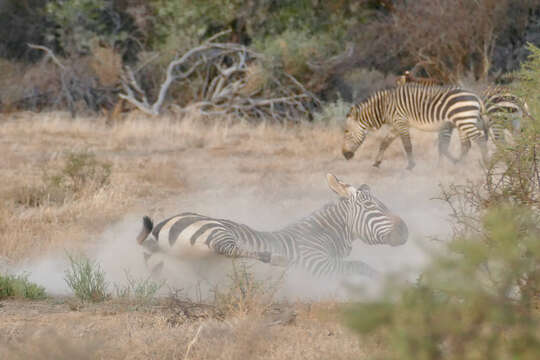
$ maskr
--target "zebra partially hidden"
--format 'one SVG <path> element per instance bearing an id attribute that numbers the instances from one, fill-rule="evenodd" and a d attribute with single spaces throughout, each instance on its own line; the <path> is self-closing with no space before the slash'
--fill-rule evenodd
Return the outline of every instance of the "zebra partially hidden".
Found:
<path id="1" fill-rule="evenodd" d="M 385 150 L 399 136 L 402 142 L 408 161 L 407 169 L 411 169 L 415 166 L 409 130 L 410 126 L 425 131 L 438 131 L 449 124 L 458 129 L 461 143 L 461 159 L 469 152 L 472 141 L 479 145 L 484 161 L 487 160 L 487 151 L 486 140 L 483 134 L 483 115 L 485 111 L 484 103 L 476 93 L 453 86 L 446 87 L 416 84 L 407 84 L 397 87 L 376 92 L 363 102 L 353 105 L 347 115 L 342 152 L 346 159 L 351 159 L 355 152 L 364 141 L 368 131 L 380 129 L 384 125 L 390 125 L 390 130 L 381 143 L 373 166 L 377 167 L 381 164 Z M 440 147 L 442 154 L 452 159 L 447 149 Z"/>
<path id="2" fill-rule="evenodd" d="M 358 239 L 369 245 L 384 244 L 395 246 L 404 244 L 408 238 L 408 229 L 404 221 L 392 212 L 372 194 L 369 186 L 364 184 L 357 188 L 343 182 L 331 174 L 327 174 L 328 187 L 340 196 L 339 200 L 326 205 L 309 216 L 278 231 L 257 231 L 245 225 L 228 220 L 214 218 L 193 213 L 183 213 L 164 220 L 155 226 L 147 215 L 143 219 L 143 227 L 136 241 L 144 247 L 146 261 L 157 252 L 165 252 L 179 259 L 191 260 L 216 254 L 234 258 L 249 258 L 279 266 L 294 266 L 303 268 L 315 275 L 338 275 L 342 276 L 357 275 L 372 277 L 378 272 L 363 261 L 345 260 L 351 252 L 353 242 Z"/>
<path id="3" fill-rule="evenodd" d="M 482 96 L 486 110 L 486 116 L 483 124 L 486 141 L 490 136 L 495 144 L 505 144 L 505 130 L 507 129 L 514 135 L 519 132 L 524 115 L 530 116 L 527 103 L 520 97 L 512 93 L 511 90 L 503 86 L 490 86 L 482 91 Z M 454 128 L 451 123 L 446 126 L 439 131 L 439 148 L 443 151 L 449 147 L 452 132 Z"/>
<path id="4" fill-rule="evenodd" d="M 485 115 L 483 118 L 482 127 L 487 141 L 490 136 L 496 144 L 505 143 L 505 129 L 509 129 L 514 134 L 520 130 L 522 120 L 524 115 L 530 116 L 528 106 L 524 100 L 518 96 L 514 95 L 511 90 L 503 86 L 487 86 L 480 94 L 485 106 Z M 439 154 L 449 157 L 454 163 L 458 161 L 449 155 L 448 150 L 452 133 L 455 127 L 453 123 L 449 122 L 443 126 L 439 132 Z M 442 82 L 433 78 L 425 78 L 413 76 L 409 71 L 405 71 L 405 73 L 397 78 L 396 85 L 401 86 L 409 83 L 413 83 L 433 86 L 442 85 Z"/>

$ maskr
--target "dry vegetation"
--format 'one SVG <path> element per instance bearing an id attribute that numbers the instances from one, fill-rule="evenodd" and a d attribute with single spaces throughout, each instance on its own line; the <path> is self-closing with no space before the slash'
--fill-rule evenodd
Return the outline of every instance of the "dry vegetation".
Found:
<path id="1" fill-rule="evenodd" d="M 1 243 L 0 255 L 14 261 L 33 253 L 40 253 L 57 245 L 68 246 L 85 238 L 87 232 L 96 233 L 112 220 L 117 219 L 129 208 L 139 204 L 141 200 L 159 199 L 171 194 L 178 194 L 186 190 L 190 176 L 197 178 L 197 165 L 205 161 L 192 158 L 199 153 L 203 159 L 213 156 L 224 159 L 233 154 L 257 155 L 280 154 L 284 156 L 309 156 L 310 152 L 323 150 L 335 154 L 339 135 L 336 129 L 308 126 L 295 127 L 295 131 L 290 131 L 284 126 L 268 126 L 264 123 L 252 129 L 251 125 L 219 123 L 206 127 L 203 120 L 193 117 L 179 123 L 171 119 L 149 120 L 145 118 L 132 119 L 112 127 L 84 120 L 71 121 L 64 114 L 36 115 L 13 115 L 1 125 L 3 154 L 1 186 L 3 231 Z M 92 154 L 93 167 L 110 166 L 110 177 L 105 184 L 97 174 L 79 174 L 83 182 L 74 188 L 75 195 L 67 198 L 65 188 L 57 188 L 51 178 L 59 176 L 71 177 L 68 168 L 70 156 L 84 157 L 84 154 Z M 279 164 L 279 158 L 256 166 L 268 171 Z M 249 164 L 240 169 L 248 173 L 253 171 Z M 201 153 L 200 149 L 209 149 L 207 153 Z"/>
<path id="2" fill-rule="evenodd" d="M 359 343 L 357 336 L 338 323 L 339 314 L 335 304 L 321 303 L 312 306 L 292 305 L 299 311 L 295 323 L 290 325 L 269 325 L 264 316 L 237 316 L 228 318 L 224 321 L 210 318 L 193 319 L 180 323 L 170 322 L 175 316 L 174 308 L 167 304 L 155 305 L 135 312 L 113 303 L 87 307 L 79 311 L 71 311 L 66 303 L 38 302 L 7 302 L 2 310 L 3 323 L 0 329 L 0 337 L 10 345 L 0 348 L 0 357 L 12 359 L 93 359 L 97 358 L 118 359 L 175 359 L 179 358 L 200 359 L 289 359 L 298 358 L 369 359 L 375 353 L 383 354 L 382 345 L 375 341 Z M 186 358 L 187 347 L 193 342 Z"/>
<path id="3" fill-rule="evenodd" d="M 0 263 L 13 265 L 22 260 L 40 259 L 37 255 L 86 248 L 108 227 L 131 213 L 167 216 L 172 212 L 197 207 L 198 199 L 213 197 L 216 192 L 234 194 L 224 197 L 241 213 L 251 207 L 234 198 L 256 193 L 259 200 L 282 204 L 282 215 L 266 216 L 270 223 L 283 225 L 287 216 L 298 218 L 321 205 L 321 193 L 326 193 L 324 174 L 330 171 L 357 182 L 368 182 L 381 194 L 401 180 L 390 174 L 409 174 L 403 170 L 405 161 L 399 146 L 389 148 L 387 163 L 375 171 L 369 166 L 381 134 L 376 133 L 364 143 L 365 153 L 352 162 L 345 161 L 340 153 L 341 129 L 337 124 L 307 123 L 284 125 L 261 123 L 257 125 L 224 120 L 215 123 L 194 114 L 179 120 L 164 117 L 155 119 L 130 114 L 128 119 L 108 127 L 103 119 L 71 119 L 68 113 L 31 114 L 15 113 L 2 118 L 0 150 L 3 155 L 0 183 L 2 233 L 0 237 Z M 200 326 L 200 335 L 190 350 L 189 358 L 369 358 L 374 351 L 384 355 L 383 346 L 371 340 L 359 340 L 342 325 L 334 303 L 288 304 L 284 313 L 294 313 L 293 321 L 275 322 L 267 313 L 273 309 L 257 297 L 243 303 L 226 291 L 222 294 L 220 316 L 179 317 L 178 304 L 161 300 L 155 305 L 136 306 L 128 301 L 110 300 L 100 305 L 74 305 L 73 300 L 57 298 L 39 302 L 8 300 L 1 304 L 0 337 L 6 346 L 0 346 L 2 358 L 28 358 L 44 356 L 50 358 L 182 358 Z M 436 154 L 422 151 L 423 147 L 433 148 L 434 134 L 416 135 L 416 153 L 420 163 L 417 176 L 409 179 L 437 190 L 431 171 L 437 162 Z M 461 176 L 463 170 L 445 163 L 436 170 L 442 181 Z M 475 166 L 479 154 L 473 154 L 468 164 Z M 388 202 L 396 192 L 392 190 L 384 196 Z M 415 191 L 426 192 L 420 185 Z M 258 226 L 272 226 L 259 221 Z M 407 205 L 394 203 L 393 208 Z"/>

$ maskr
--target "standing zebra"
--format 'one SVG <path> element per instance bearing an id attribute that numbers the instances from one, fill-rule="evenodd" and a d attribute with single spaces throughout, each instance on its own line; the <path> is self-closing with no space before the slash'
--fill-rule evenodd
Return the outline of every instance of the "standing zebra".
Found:
<path id="1" fill-rule="evenodd" d="M 487 157 L 487 151 L 486 142 L 479 127 L 484 109 L 484 105 L 482 101 L 475 93 L 455 87 L 444 87 L 414 84 L 407 84 L 398 87 L 376 92 L 363 102 L 352 106 L 347 116 L 344 134 L 344 142 L 342 148 L 342 153 L 346 159 L 352 158 L 355 152 L 363 142 L 369 130 L 380 129 L 385 123 L 391 127 L 387 136 L 382 141 L 374 164 L 377 168 L 382 161 L 384 152 L 395 139 L 400 135 L 408 160 L 407 169 L 412 169 L 415 165 L 409 131 L 410 126 L 426 131 L 438 131 L 449 122 L 458 128 L 462 146 L 461 159 L 467 154 L 471 146 L 471 141 L 475 141 L 479 145 L 484 161 Z M 451 157 L 447 149 L 441 149 L 446 156 Z"/>
<path id="2" fill-rule="evenodd" d="M 490 133 L 495 143 L 504 143 L 504 131 L 508 126 L 509 121 L 512 121 L 511 127 L 514 133 L 519 131 L 524 114 L 528 115 L 528 107 L 525 101 L 519 97 L 511 93 L 510 89 L 505 87 L 496 85 L 485 88 L 481 93 L 481 97 L 485 105 L 485 115 L 483 127 L 485 133 L 486 141 Z M 449 156 L 448 149 L 452 132 L 455 126 L 451 123 L 447 123 L 441 129 L 439 133 L 439 151 L 440 155 L 445 155 L 455 162 L 458 160 Z M 423 78 L 413 76 L 409 71 L 405 71 L 404 75 L 399 76 L 395 84 L 399 86 L 409 83 L 414 83 L 426 85 L 442 85 L 442 83 L 432 78 Z"/>
<path id="3" fill-rule="evenodd" d="M 154 227 L 149 217 L 143 217 L 143 228 L 137 238 L 137 242 L 146 248 L 145 261 L 157 251 L 169 253 L 181 259 L 191 259 L 213 254 L 219 254 L 231 257 L 251 258 L 274 265 L 303 267 L 315 275 L 355 275 L 373 276 L 378 273 L 368 265 L 360 261 L 344 260 L 351 252 L 353 241 L 359 239 L 368 244 L 385 244 L 396 246 L 404 244 L 408 237 L 408 228 L 402 219 L 394 214 L 379 200 L 372 194 L 368 185 L 361 185 L 358 189 L 342 182 L 333 175 L 327 174 L 328 186 L 341 197 L 338 201 L 328 204 L 307 217 L 280 230 L 270 232 L 256 231 L 245 225 L 228 220 L 218 219 L 192 213 L 183 213 L 165 220 Z"/>

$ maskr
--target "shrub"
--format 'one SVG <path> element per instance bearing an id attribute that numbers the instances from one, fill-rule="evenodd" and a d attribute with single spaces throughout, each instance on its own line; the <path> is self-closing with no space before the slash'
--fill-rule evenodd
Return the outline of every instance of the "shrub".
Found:
<path id="1" fill-rule="evenodd" d="M 277 279 L 272 279 L 260 280 L 255 277 L 252 267 L 244 262 L 237 262 L 233 260 L 232 272 L 228 274 L 229 284 L 223 290 L 216 286 L 214 290 L 214 302 L 218 312 L 225 314 L 240 314 L 244 315 L 250 313 L 262 314 L 270 305 L 284 274 Z"/>
<path id="2" fill-rule="evenodd" d="M 72 255 L 68 254 L 68 258 L 70 263 L 70 268 L 65 271 L 65 280 L 67 284 L 74 293 L 76 297 L 83 301 L 98 302 L 105 300 L 109 298 L 108 289 L 108 284 L 105 279 L 105 275 L 99 264 L 83 255 L 76 257 Z"/>
<path id="3" fill-rule="evenodd" d="M 351 104 L 347 102 L 340 98 L 334 102 L 329 102 L 322 106 L 322 110 L 314 115 L 314 122 L 330 125 L 335 125 L 343 123 L 349 110 L 350 110 Z"/>
<path id="4" fill-rule="evenodd" d="M 529 11 L 539 6 L 537 0 L 525 0 L 518 2 L 505 0 L 452 1 L 438 0 L 397 1 L 391 8 L 389 16 L 375 17 L 367 24 L 360 22 L 352 32 L 354 41 L 358 44 L 356 59 L 365 66 L 374 66 L 380 70 L 394 72 L 417 64 L 422 66 L 430 76 L 448 82 L 457 82 L 470 73 L 477 79 L 486 80 L 491 66 L 492 55 L 500 38 L 505 39 L 509 33 L 518 38 L 522 36 L 530 18 Z"/>
<path id="5" fill-rule="evenodd" d="M 342 48 L 329 34 L 320 34 L 314 35 L 308 31 L 296 30 L 287 30 L 278 35 L 269 36 L 255 42 L 254 47 L 258 49 L 268 57 L 267 66 L 270 69 L 276 67 L 297 78 L 303 83 L 307 84 L 308 88 L 316 91 L 320 89 L 322 85 L 311 80 L 315 72 L 310 69 L 308 64 L 321 59 L 327 58 Z M 322 76 L 321 81 L 327 79 Z"/>
<path id="6" fill-rule="evenodd" d="M 155 282 L 149 276 L 145 279 L 134 279 L 127 270 L 125 273 L 127 284 L 124 286 L 115 285 L 115 293 L 118 298 L 133 300 L 140 304 L 147 304 L 153 301 L 158 291 L 162 288 L 166 281 Z"/>
<path id="7" fill-rule="evenodd" d="M 29 207 L 37 207 L 54 204 L 62 204 L 68 201 L 75 200 L 99 190 L 108 184 L 111 173 L 111 164 L 97 160 L 93 153 L 83 151 L 81 152 L 69 152 L 65 154 L 65 159 L 61 168 L 57 170 L 45 170 L 40 183 L 30 185 L 26 184 L 15 188 L 15 190 L 11 192 L 9 197 L 18 205 Z"/>
<path id="8" fill-rule="evenodd" d="M 360 333 L 370 333 L 378 329 L 388 336 L 395 359 L 504 359 L 509 358 L 534 359 L 540 350 L 540 320 L 538 312 L 540 288 L 540 255 L 538 218 L 529 211 L 512 207 L 490 209 L 482 219 L 486 238 L 473 237 L 457 238 L 449 244 L 448 254 L 438 256 L 424 272 L 416 285 L 390 292 L 392 296 L 383 301 L 357 305 L 349 311 L 349 324 Z"/>
<path id="9" fill-rule="evenodd" d="M 0 300 L 11 297 L 16 298 L 22 298 L 35 300 L 38 299 L 42 299 L 46 297 L 45 289 L 43 287 L 29 281 L 28 278 L 28 274 L 14 275 L 5 274 L 7 275 L 0 275 Z"/>
<path id="10" fill-rule="evenodd" d="M 57 25 L 47 34 L 50 40 L 54 39 L 58 43 L 65 54 L 74 55 L 84 55 L 90 53 L 93 43 L 97 41 L 112 47 L 127 49 L 136 45 L 132 37 L 135 30 L 133 22 L 127 14 L 118 10 L 113 1 L 109 0 L 66 0 L 64 1 L 49 1 L 46 7 L 47 13 L 52 21 Z"/>
<path id="11" fill-rule="evenodd" d="M 61 189 L 76 196 L 85 190 L 95 191 L 108 184 L 111 172 L 111 164 L 97 160 L 95 154 L 85 151 L 80 152 L 69 152 L 65 154 L 65 161 L 61 170 L 51 175 L 45 175 L 45 182 L 48 187 Z"/>

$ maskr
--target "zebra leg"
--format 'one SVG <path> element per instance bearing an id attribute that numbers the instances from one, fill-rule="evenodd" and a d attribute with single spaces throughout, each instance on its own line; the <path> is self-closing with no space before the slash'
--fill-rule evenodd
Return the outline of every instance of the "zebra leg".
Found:
<path id="1" fill-rule="evenodd" d="M 354 275 L 358 275 L 365 276 L 371 278 L 376 278 L 380 276 L 379 272 L 367 264 L 361 261 L 342 261 L 340 265 L 341 267 L 341 273 L 346 276 Z"/>
<path id="2" fill-rule="evenodd" d="M 495 123 L 490 127 L 490 128 L 494 142 L 496 145 L 500 145 L 505 144 L 505 141 L 504 128 L 501 124 Z"/>
<path id="3" fill-rule="evenodd" d="M 382 161 L 385 150 L 389 147 L 392 142 L 396 139 L 399 134 L 394 128 L 391 128 L 389 132 L 381 142 L 380 145 L 379 150 L 374 163 L 373 166 L 378 168 Z"/>
<path id="4" fill-rule="evenodd" d="M 143 252 L 144 262 L 146 267 L 150 272 L 152 277 L 156 278 L 160 276 L 164 266 L 164 262 L 162 260 L 156 264 L 152 264 L 148 261 L 157 253 L 159 253 L 159 247 L 158 243 L 154 239 L 146 238 L 141 244 L 143 247 Z"/>
<path id="5" fill-rule="evenodd" d="M 449 147 L 452 134 L 453 130 L 455 127 L 452 122 L 446 122 L 440 130 L 438 136 L 439 142 L 438 140 L 439 162 L 440 164 L 441 156 L 446 156 L 453 164 L 457 163 L 458 159 L 451 155 L 449 151 Z"/>
<path id="6" fill-rule="evenodd" d="M 484 164 L 487 164 L 488 160 L 489 162 L 488 154 L 487 143 L 486 139 L 482 136 L 480 136 L 474 139 L 475 143 L 479 146 Z"/>
<path id="7" fill-rule="evenodd" d="M 228 257 L 239 258 L 249 258 L 273 265 L 280 266 L 286 266 L 289 260 L 279 255 L 266 251 L 252 251 L 240 246 L 235 238 L 228 236 L 217 241 L 212 241 L 208 244 L 217 254 L 224 255 Z"/>
<path id="8" fill-rule="evenodd" d="M 401 125 L 399 129 L 398 129 L 403 146 L 407 156 L 408 164 L 406 168 L 409 170 L 413 169 L 415 166 L 415 162 L 413 156 L 412 149 L 412 145 L 410 137 L 409 128 L 405 125 Z"/>
<path id="9" fill-rule="evenodd" d="M 461 153 L 459 158 L 458 161 L 462 161 L 468 153 L 471 147 L 471 142 L 469 138 L 464 132 L 460 132 L 460 133 Z"/>

